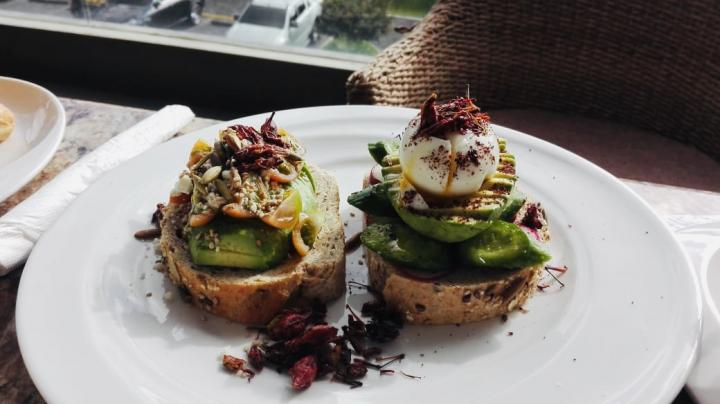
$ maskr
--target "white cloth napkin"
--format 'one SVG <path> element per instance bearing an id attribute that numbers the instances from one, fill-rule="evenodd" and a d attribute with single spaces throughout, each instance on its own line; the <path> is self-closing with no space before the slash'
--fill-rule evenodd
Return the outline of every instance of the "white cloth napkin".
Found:
<path id="1" fill-rule="evenodd" d="M 39 237 L 46 231 L 71 202 L 104 172 L 152 147 L 170 138 L 194 118 L 194 114 L 188 107 L 180 105 L 169 105 L 125 131 L 119 134 L 63 171 L 40 189 L 0 218 L 0 276 L 5 275 L 26 260 Z"/>

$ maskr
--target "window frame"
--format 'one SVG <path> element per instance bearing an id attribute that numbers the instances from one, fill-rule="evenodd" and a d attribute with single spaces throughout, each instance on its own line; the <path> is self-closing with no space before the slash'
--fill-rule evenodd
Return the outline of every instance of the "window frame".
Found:
<path id="1" fill-rule="evenodd" d="M 109 39 L 120 40 L 188 49 L 254 58 L 265 59 L 272 61 L 306 65 L 348 71 L 355 71 L 367 65 L 373 58 L 368 56 L 299 47 L 244 44 L 231 41 L 221 37 L 208 36 L 169 29 L 94 21 L 71 20 L 66 18 L 31 14 L 0 9 L 0 26 L 23 28 Z"/>

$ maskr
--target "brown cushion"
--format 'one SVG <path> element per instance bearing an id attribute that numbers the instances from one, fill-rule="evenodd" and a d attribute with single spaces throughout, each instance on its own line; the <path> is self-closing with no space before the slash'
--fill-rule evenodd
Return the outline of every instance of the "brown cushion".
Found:
<path id="1" fill-rule="evenodd" d="M 661 136 L 653 132 L 603 120 L 587 118 L 576 115 L 533 109 L 510 109 L 490 111 L 491 118 L 494 123 L 524 132 L 551 142 L 572 151 L 604 168 L 618 177 L 696 189 L 720 192 L 720 163 L 692 146 Z"/>

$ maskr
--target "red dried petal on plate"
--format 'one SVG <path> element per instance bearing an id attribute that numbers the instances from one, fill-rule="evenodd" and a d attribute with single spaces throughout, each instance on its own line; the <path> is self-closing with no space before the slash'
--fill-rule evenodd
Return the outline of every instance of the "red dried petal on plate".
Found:
<path id="1" fill-rule="evenodd" d="M 308 355 L 297 361 L 289 371 L 289 374 L 292 379 L 292 388 L 297 391 L 307 389 L 315 379 L 317 374 L 317 364 L 316 359 L 313 355 Z"/>
<path id="2" fill-rule="evenodd" d="M 309 322 L 311 313 L 301 313 L 297 311 L 288 310 L 280 313 L 268 324 L 267 329 L 268 336 L 272 339 L 277 341 L 290 339 L 298 336 L 302 334 Z"/>
<path id="3" fill-rule="evenodd" d="M 302 335 L 287 341 L 285 345 L 288 351 L 295 352 L 304 346 L 311 346 L 316 347 L 322 344 L 324 344 L 336 339 L 338 330 L 337 328 L 327 325 L 315 325 Z"/>
<path id="4" fill-rule="evenodd" d="M 257 345 L 253 345 L 248 352 L 248 360 L 252 367 L 259 371 L 263 369 L 265 360 L 263 353 Z"/>

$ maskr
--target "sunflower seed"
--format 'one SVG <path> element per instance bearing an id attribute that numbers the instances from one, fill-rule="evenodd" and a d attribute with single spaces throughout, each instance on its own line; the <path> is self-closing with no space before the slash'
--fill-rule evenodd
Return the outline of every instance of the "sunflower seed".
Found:
<path id="1" fill-rule="evenodd" d="M 202 179 L 202 183 L 207 184 L 211 182 L 217 178 L 220 174 L 222 170 L 222 166 L 214 166 L 210 168 L 203 174 Z"/>

